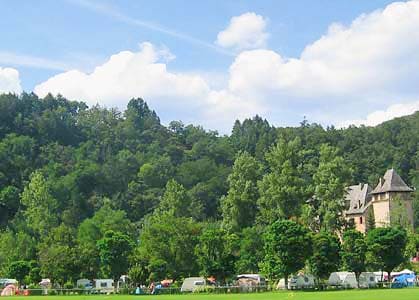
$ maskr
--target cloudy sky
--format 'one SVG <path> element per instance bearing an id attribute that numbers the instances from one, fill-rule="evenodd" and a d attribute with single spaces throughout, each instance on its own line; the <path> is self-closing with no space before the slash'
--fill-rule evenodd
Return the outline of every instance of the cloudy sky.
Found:
<path id="1" fill-rule="evenodd" d="M 156 110 L 164 123 L 175 119 L 228 133 L 235 119 L 241 119 L 259 114 L 277 126 L 296 125 L 305 117 L 310 121 L 328 125 L 344 126 L 364 124 L 373 126 L 391 118 L 412 113 L 419 108 L 419 0 L 396 2 L 381 0 L 319 1 L 303 0 L 294 1 L 264 0 L 253 1 L 227 0 L 201 1 L 174 0 L 136 1 L 56 0 L 32 1 L 18 0 L 0 0 L 0 92 L 34 91 L 40 96 L 59 93 L 70 99 L 84 100 L 91 105 L 98 103 L 104 106 L 124 109 L 131 97 L 142 97 Z"/>

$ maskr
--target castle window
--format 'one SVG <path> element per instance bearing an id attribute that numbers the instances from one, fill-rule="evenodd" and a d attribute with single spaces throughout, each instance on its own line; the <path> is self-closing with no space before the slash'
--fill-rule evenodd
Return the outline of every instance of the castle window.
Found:
<path id="1" fill-rule="evenodd" d="M 360 224 L 363 224 L 363 218 L 361 216 L 359 219 Z"/>

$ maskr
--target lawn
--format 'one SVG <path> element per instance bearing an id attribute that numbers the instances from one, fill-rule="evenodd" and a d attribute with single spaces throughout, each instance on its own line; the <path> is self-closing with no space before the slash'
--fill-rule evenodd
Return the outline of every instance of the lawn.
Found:
<path id="1" fill-rule="evenodd" d="M 63 300 L 132 300 L 147 297 L 152 297 L 158 300 L 217 300 L 276 300 L 349 300 L 396 300 L 400 299 L 404 300 L 419 299 L 419 288 L 412 288 L 410 289 L 374 290 L 357 290 L 339 291 L 317 292 L 283 292 L 252 294 L 204 295 L 172 295 L 150 296 L 132 296 L 116 295 L 112 296 L 102 295 L 80 296 L 50 296 L 12 297 L 13 300 L 52 300 L 54 299 Z"/>

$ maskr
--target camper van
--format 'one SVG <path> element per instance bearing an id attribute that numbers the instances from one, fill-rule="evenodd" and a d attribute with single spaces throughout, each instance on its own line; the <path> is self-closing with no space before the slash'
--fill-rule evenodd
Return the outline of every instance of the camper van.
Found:
<path id="1" fill-rule="evenodd" d="M 265 278 L 258 274 L 241 274 L 236 277 L 236 281 L 237 285 L 241 287 L 244 286 L 265 286 L 266 282 Z"/>
<path id="2" fill-rule="evenodd" d="M 114 292 L 114 281 L 111 279 L 96 279 L 95 282 L 95 289 L 100 293 L 110 293 Z"/>
<path id="3" fill-rule="evenodd" d="M 314 276 L 309 274 L 300 274 L 298 275 L 293 276 L 289 279 L 288 286 L 289 284 L 289 289 L 310 289 L 315 287 L 315 285 Z"/>
<path id="4" fill-rule="evenodd" d="M 18 281 L 15 279 L 11 279 L 4 278 L 0 279 L 0 289 L 4 288 L 9 285 L 13 285 L 18 286 Z"/>
<path id="5" fill-rule="evenodd" d="M 190 278 L 186 278 L 183 283 L 181 288 L 181 292 L 193 292 L 199 288 L 202 287 L 206 286 L 206 282 L 205 278 L 201 277 L 188 277 Z"/>
<path id="6" fill-rule="evenodd" d="M 333 272 L 330 276 L 328 280 L 328 284 L 331 286 L 346 288 L 357 288 L 357 282 L 355 274 L 351 272 Z"/>
<path id="7" fill-rule="evenodd" d="M 92 289 L 93 287 L 92 281 L 88 279 L 78 279 L 76 283 L 76 287 L 80 289 Z"/>

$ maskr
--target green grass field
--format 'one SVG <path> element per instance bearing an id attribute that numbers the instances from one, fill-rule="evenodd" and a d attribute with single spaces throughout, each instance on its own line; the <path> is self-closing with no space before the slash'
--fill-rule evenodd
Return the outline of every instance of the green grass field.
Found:
<path id="1" fill-rule="evenodd" d="M 150 296 L 136 296 L 114 295 L 109 296 L 105 295 L 77 296 L 38 296 L 24 297 L 20 296 L 10 297 L 14 300 L 50 300 L 54 299 L 61 300 L 131 300 L 148 297 L 152 297 L 158 300 L 184 300 L 182 299 L 197 300 L 281 300 L 354 300 L 408 300 L 419 299 L 419 288 L 411 288 L 413 289 L 365 290 L 332 291 L 324 292 L 296 292 L 288 291 L 271 293 L 249 294 L 195 295 L 191 294 L 187 295 L 172 295 Z"/>

